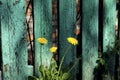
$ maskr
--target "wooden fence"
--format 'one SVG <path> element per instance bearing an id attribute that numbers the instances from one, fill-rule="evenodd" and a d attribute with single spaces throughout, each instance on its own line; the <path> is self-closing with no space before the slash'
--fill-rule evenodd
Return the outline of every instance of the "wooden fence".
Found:
<path id="1" fill-rule="evenodd" d="M 39 70 L 39 66 L 43 63 L 44 65 L 48 65 L 52 55 L 48 55 L 49 51 L 49 47 L 53 46 L 52 45 L 52 0 L 33 0 L 34 23 L 35 48 L 35 61 L 34 66 L 28 65 L 27 42 L 26 37 L 27 33 L 26 26 L 26 1 L 24 0 L 1 0 L 0 3 L 0 29 L 1 35 L 2 67 L 2 80 L 27 80 L 27 77 L 31 75 L 39 76 L 40 75 Z M 98 58 L 98 49 L 99 41 L 101 41 L 101 50 L 104 54 L 103 55 L 111 51 L 107 46 L 114 48 L 115 44 L 114 45 L 115 40 L 116 14 L 116 0 L 81 0 L 80 2 L 81 14 L 80 12 L 81 18 L 81 32 L 78 38 L 79 40 L 79 48 L 75 47 L 72 48 L 66 58 L 63 66 L 65 66 L 69 64 L 74 62 L 76 60 L 77 56 L 82 54 L 82 62 L 80 62 L 82 67 L 82 77 L 78 74 L 79 80 L 82 78 L 82 80 L 94 80 L 94 70 L 97 64 L 96 61 Z M 76 1 L 74 0 L 59 0 L 58 7 L 58 18 L 59 30 L 58 28 L 59 34 L 59 46 L 59 55 L 60 59 L 63 54 L 62 54 L 65 50 L 68 45 L 71 45 L 66 42 L 66 38 L 70 36 L 76 37 L 75 33 L 76 15 Z M 115 62 L 116 64 L 115 54 L 111 55 L 106 61 L 108 64 L 109 72 L 107 77 L 104 77 L 104 80 L 113 80 L 111 77 L 115 75 Z M 40 37 L 44 37 L 48 39 L 49 40 L 49 44 L 48 45 L 43 47 L 37 42 L 37 38 L 39 38 Z M 74 71 L 75 75 L 74 74 L 74 80 L 77 80 L 76 75 L 79 71 L 80 74 L 80 69 L 76 68 Z M 119 22 L 120 12 L 118 11 L 118 23 L 118 27 L 120 27 Z M 120 28 L 118 28 L 118 39 L 120 39 Z M 42 63 L 40 63 L 41 61 L 40 56 L 39 58 L 41 52 L 42 56 Z M 120 59 L 117 64 L 119 65 L 118 68 L 120 67 Z M 120 76 L 119 70 L 116 74 Z M 120 80 L 120 77 L 118 77 L 117 80 Z M 119 2 L 117 6 L 118 6 L 119 6 Z M 120 8 L 118 7 L 119 11 Z M 81 68 L 80 65 L 79 68 Z M 77 51 L 80 50 L 82 51 Z"/>

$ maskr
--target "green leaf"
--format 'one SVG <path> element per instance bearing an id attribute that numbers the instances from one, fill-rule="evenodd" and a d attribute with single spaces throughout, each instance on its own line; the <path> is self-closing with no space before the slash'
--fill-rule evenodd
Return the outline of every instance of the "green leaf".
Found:
<path id="1" fill-rule="evenodd" d="M 58 68 L 57 64 L 54 58 L 52 58 L 51 61 L 51 67 L 54 68 Z"/>
<path id="2" fill-rule="evenodd" d="M 43 65 L 40 65 L 39 69 L 42 76 L 43 77 L 45 77 L 45 71 L 44 73 L 45 69 Z"/>
<path id="3" fill-rule="evenodd" d="M 44 66 L 42 65 L 41 64 L 39 68 L 40 72 L 43 72 L 44 70 Z"/>
<path id="4" fill-rule="evenodd" d="M 62 77 L 63 80 L 65 80 L 69 78 L 70 76 L 70 74 L 68 73 L 64 73 Z"/>
<path id="5" fill-rule="evenodd" d="M 39 80 L 44 80 L 42 76 Z"/>
<path id="6" fill-rule="evenodd" d="M 51 74 L 49 70 L 47 68 L 45 71 L 45 77 L 49 79 L 50 76 L 51 78 Z"/>
<path id="7" fill-rule="evenodd" d="M 102 58 L 98 58 L 97 63 L 99 63 L 100 62 L 103 66 L 105 64 L 105 60 Z"/>

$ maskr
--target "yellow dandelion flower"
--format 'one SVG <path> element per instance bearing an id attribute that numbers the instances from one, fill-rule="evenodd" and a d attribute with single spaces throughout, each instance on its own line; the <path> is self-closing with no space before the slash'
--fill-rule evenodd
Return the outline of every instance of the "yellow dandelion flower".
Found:
<path id="1" fill-rule="evenodd" d="M 37 39 L 39 43 L 40 42 L 42 44 L 47 44 L 48 42 L 49 41 L 45 38 L 39 38 Z"/>
<path id="2" fill-rule="evenodd" d="M 72 45 L 77 45 L 78 44 L 78 40 L 77 39 L 72 37 L 68 37 L 67 39 L 69 43 L 74 44 Z"/>
<path id="3" fill-rule="evenodd" d="M 54 53 L 56 52 L 58 48 L 56 47 L 51 47 L 50 50 L 53 54 Z"/>

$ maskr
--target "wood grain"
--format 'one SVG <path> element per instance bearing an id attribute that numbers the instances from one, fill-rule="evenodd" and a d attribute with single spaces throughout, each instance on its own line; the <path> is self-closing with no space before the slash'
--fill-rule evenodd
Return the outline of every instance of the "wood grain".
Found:
<path id="1" fill-rule="evenodd" d="M 103 3 L 103 52 L 104 54 L 102 55 L 107 55 L 107 57 L 105 57 L 106 64 L 109 66 L 107 66 L 108 68 L 108 75 L 106 79 L 111 80 L 112 80 L 113 75 L 114 77 L 115 69 L 115 53 L 111 53 L 111 49 L 108 47 L 114 48 L 115 42 L 115 37 L 116 39 L 115 34 L 116 19 L 116 0 L 104 0 Z M 111 56 L 109 56 L 110 53 Z"/>
<path id="2" fill-rule="evenodd" d="M 40 77 L 39 67 L 40 65 L 49 66 L 51 57 L 52 57 L 52 53 L 50 53 L 49 48 L 52 47 L 52 0 L 34 0 L 34 24 L 35 40 L 35 75 L 39 77 Z M 48 40 L 48 44 L 44 45 L 42 45 L 36 40 L 41 37 L 42 37 L 43 37 L 47 39 Z"/>
<path id="3" fill-rule="evenodd" d="M 3 79 L 6 80 L 26 80 L 28 75 L 27 68 L 27 52 L 26 35 L 27 34 L 26 27 L 26 18 L 25 18 L 26 16 L 25 11 L 26 13 L 25 3 L 26 5 L 25 0 L 2 0 L 1 3 L 2 1 L 1 9 L 2 13 L 1 11 L 1 29 L 2 45 L 2 55 L 3 67 L 2 65 L 3 69 Z"/>
<path id="4" fill-rule="evenodd" d="M 60 47 L 59 54 L 59 59 L 61 60 L 62 57 L 69 45 L 70 46 L 71 44 L 67 42 L 67 38 L 70 37 L 75 37 L 75 29 L 76 25 L 75 27 L 76 21 L 76 1 L 74 0 L 59 0 L 59 49 Z M 72 47 L 68 52 L 68 54 L 67 54 L 63 63 L 62 68 L 66 68 L 70 69 L 71 67 L 74 63 L 76 59 L 76 46 L 72 46 Z M 73 69 L 73 72 L 70 72 L 75 74 L 73 74 L 74 80 L 76 80 L 76 69 Z"/>
<path id="5" fill-rule="evenodd" d="M 94 69 L 96 65 L 96 61 L 98 56 L 98 2 L 99 4 L 98 0 L 83 0 L 82 3 L 82 80 L 94 80 L 94 74 L 93 76 Z"/>

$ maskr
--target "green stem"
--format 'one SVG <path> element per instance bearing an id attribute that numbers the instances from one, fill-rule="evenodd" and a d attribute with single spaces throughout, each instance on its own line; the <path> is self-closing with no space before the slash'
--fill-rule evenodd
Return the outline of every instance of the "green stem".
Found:
<path id="1" fill-rule="evenodd" d="M 42 47 L 43 45 L 41 43 L 40 52 L 40 63 L 41 61 L 40 66 L 42 66 Z M 43 75 L 40 77 L 43 77 L 44 80 L 45 76 L 45 72 L 43 70 Z M 40 71 L 40 73 L 41 73 L 41 72 Z"/>
<path id="2" fill-rule="evenodd" d="M 79 57 L 75 63 L 68 72 L 68 73 L 76 66 L 80 59 Z"/>
<path id="3" fill-rule="evenodd" d="M 41 64 L 42 66 L 42 45 L 41 43 L 40 52 L 40 56 Z"/>
<path id="4" fill-rule="evenodd" d="M 68 47 L 61 60 L 58 71 L 58 75 L 59 75 L 63 62 L 65 58 L 65 57 L 70 49 L 71 47 L 71 45 L 68 46 Z"/>

